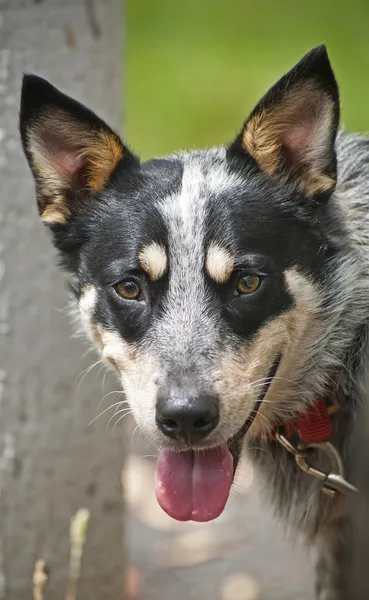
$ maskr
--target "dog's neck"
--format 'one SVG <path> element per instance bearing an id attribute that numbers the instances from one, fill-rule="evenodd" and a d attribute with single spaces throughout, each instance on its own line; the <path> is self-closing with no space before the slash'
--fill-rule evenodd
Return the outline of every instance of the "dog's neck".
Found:
<path id="1" fill-rule="evenodd" d="M 282 432 L 285 437 L 289 438 L 297 433 L 300 441 L 306 443 L 319 443 L 329 440 L 332 435 L 333 431 L 332 415 L 340 411 L 341 407 L 334 395 L 333 398 L 327 399 L 320 398 L 311 406 L 310 406 L 292 420 L 282 424 L 266 437 L 271 440 L 275 440 L 277 432 Z"/>

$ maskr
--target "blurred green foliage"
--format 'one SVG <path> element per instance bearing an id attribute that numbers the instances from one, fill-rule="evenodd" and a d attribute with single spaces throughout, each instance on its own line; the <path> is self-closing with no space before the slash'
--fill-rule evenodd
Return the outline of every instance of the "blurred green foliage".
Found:
<path id="1" fill-rule="evenodd" d="M 342 122 L 347 129 L 369 131 L 369 108 L 366 101 L 369 96 L 369 0 L 250 0 L 126 0 L 125 99 L 125 136 L 131 145 L 143 158 L 168 153 L 178 149 L 210 146 L 225 143 L 235 135 L 248 113 L 266 90 L 307 51 L 316 44 L 326 41 L 333 66 L 341 88 Z"/>

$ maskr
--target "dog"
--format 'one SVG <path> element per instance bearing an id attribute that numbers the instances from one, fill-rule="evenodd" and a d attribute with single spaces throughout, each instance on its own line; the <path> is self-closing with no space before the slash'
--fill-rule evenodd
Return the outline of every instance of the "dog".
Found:
<path id="1" fill-rule="evenodd" d="M 173 519 L 203 521 L 217 518 L 226 505 L 242 449 L 247 446 L 250 458 L 264 477 L 264 490 L 281 517 L 318 549 L 316 596 L 319 600 L 348 600 L 346 569 L 350 559 L 349 497 L 302 470 L 294 454 L 326 474 L 331 468 L 326 451 L 330 443 L 344 462 L 346 480 L 353 485 L 355 476 L 349 457 L 351 440 L 365 400 L 368 366 L 369 270 L 369 192 L 368 179 L 369 139 L 339 130 L 339 91 L 324 44 L 311 50 L 267 92 L 248 117 L 236 138 L 225 147 L 180 153 L 141 163 L 114 131 L 95 114 L 36 75 L 24 75 L 20 114 L 20 130 L 23 147 L 35 180 L 39 215 L 50 231 L 63 268 L 69 272 L 83 328 L 108 365 L 116 372 L 139 428 L 160 448 L 154 484 L 159 504 Z"/>

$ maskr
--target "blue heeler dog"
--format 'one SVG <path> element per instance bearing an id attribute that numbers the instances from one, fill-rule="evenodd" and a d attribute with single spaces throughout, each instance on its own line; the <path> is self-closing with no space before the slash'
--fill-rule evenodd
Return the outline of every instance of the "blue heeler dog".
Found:
<path id="1" fill-rule="evenodd" d="M 243 446 L 253 448 L 250 458 L 265 476 L 265 487 L 280 514 L 317 546 L 321 557 L 318 564 L 317 599 L 348 600 L 346 571 L 351 549 L 347 496 L 302 471 L 293 454 L 300 447 L 300 459 L 325 472 L 330 466 L 326 452 L 306 446 L 312 442 L 334 449 L 345 465 L 347 479 L 354 483 L 347 450 L 364 399 L 368 368 L 369 268 L 369 139 L 339 132 L 339 93 L 324 45 L 312 50 L 268 91 L 252 112 L 234 141 L 224 147 L 178 154 L 141 163 L 113 131 L 92 112 L 35 75 L 24 76 L 20 120 L 23 147 L 34 176 L 40 217 L 50 230 L 64 268 L 68 269 L 84 329 L 107 363 L 117 372 L 127 401 L 142 431 L 160 447 L 155 482 L 158 503 L 174 519 L 204 521 L 216 518 L 225 507 Z"/>

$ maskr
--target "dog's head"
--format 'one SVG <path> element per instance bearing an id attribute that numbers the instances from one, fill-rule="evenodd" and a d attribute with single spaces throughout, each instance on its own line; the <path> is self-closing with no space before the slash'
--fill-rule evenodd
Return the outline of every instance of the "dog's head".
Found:
<path id="1" fill-rule="evenodd" d="M 30 75 L 24 77 L 21 111 L 21 132 L 24 148 L 34 176 L 41 219 L 50 229 L 64 266 L 72 273 L 83 326 L 106 361 L 116 369 L 138 425 L 162 448 L 157 471 L 157 496 L 163 508 L 178 519 L 208 520 L 218 515 L 225 505 L 245 434 L 260 435 L 302 407 L 298 400 L 309 401 L 315 390 L 304 387 L 308 364 L 321 336 L 321 292 L 327 263 L 337 251 L 329 200 L 336 183 L 335 140 L 339 117 L 338 90 L 324 46 L 311 51 L 267 93 L 248 118 L 236 140 L 225 148 L 183 153 L 141 164 L 113 131 L 93 113 L 40 78 Z"/>

